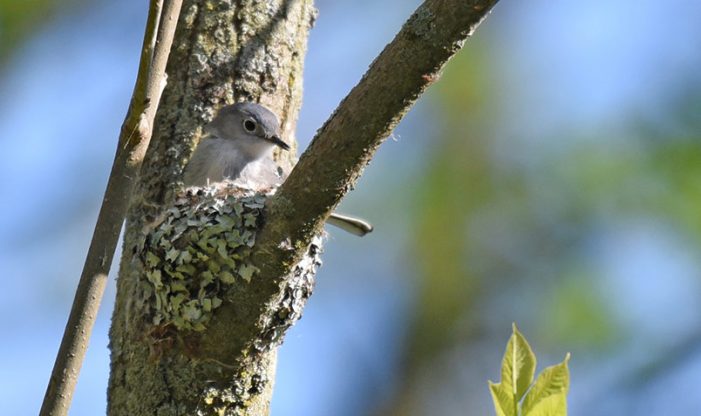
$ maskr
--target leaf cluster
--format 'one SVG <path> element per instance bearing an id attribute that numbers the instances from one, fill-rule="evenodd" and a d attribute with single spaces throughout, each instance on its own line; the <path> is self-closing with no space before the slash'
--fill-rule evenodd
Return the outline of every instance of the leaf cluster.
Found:
<path id="1" fill-rule="evenodd" d="M 497 383 L 489 382 L 489 387 L 493 400 L 497 416 L 567 416 L 566 396 L 569 386 L 569 371 L 567 366 L 569 359 L 568 353 L 563 362 L 543 370 L 534 382 L 536 363 L 536 357 L 527 341 L 514 324 L 513 333 L 509 341 L 502 361 L 501 376 L 501 381 Z"/>

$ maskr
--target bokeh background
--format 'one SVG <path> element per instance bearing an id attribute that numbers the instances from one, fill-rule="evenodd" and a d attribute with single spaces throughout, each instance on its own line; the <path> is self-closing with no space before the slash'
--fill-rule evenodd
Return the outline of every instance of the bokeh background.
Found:
<path id="1" fill-rule="evenodd" d="M 366 217 L 376 225 L 375 233 L 361 240 L 332 230 L 314 297 L 281 348 L 273 415 L 493 415 L 487 380 L 498 380 L 501 355 L 515 321 L 530 341 L 543 368 L 572 352 L 570 406 L 571 415 L 701 414 L 701 256 L 701 3 L 695 0 L 586 2 L 538 0 L 522 2 L 504 0 L 386 143 L 344 205 L 344 211 Z M 5 415 L 37 414 L 92 231 L 136 73 L 147 3 L 135 0 L 0 0 L 0 408 Z M 297 135 L 303 147 L 420 1 L 416 0 L 317 1 L 320 15 L 310 37 L 303 108 Z M 108 367 L 107 331 L 115 292 L 110 282 L 74 400 L 72 415 L 104 415 Z"/>

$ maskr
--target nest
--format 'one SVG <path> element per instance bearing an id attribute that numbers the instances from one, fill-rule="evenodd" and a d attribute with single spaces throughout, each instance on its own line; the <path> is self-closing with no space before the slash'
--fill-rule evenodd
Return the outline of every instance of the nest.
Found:
<path id="1" fill-rule="evenodd" d="M 147 313 L 154 325 L 171 325 L 180 330 L 204 331 L 215 312 L 227 299 L 227 294 L 236 289 L 238 285 L 250 284 L 258 271 L 250 262 L 251 248 L 255 245 L 256 234 L 261 225 L 266 199 L 275 192 L 274 188 L 262 191 L 243 188 L 230 184 L 221 184 L 204 188 L 190 188 L 179 195 L 171 207 L 145 229 L 139 254 L 143 267 L 144 304 L 148 309 Z M 263 338 L 276 338 L 301 315 L 301 309 L 312 291 L 316 269 L 321 263 L 319 258 L 321 241 L 318 237 L 309 249 L 309 254 L 295 267 L 286 280 L 283 296 Z"/>

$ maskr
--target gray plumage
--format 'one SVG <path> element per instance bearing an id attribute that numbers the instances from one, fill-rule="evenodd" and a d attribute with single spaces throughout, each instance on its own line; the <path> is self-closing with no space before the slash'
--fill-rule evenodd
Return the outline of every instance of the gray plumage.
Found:
<path id="1" fill-rule="evenodd" d="M 271 159 L 272 150 L 276 145 L 286 150 L 290 147 L 280 139 L 279 123 L 275 115 L 265 107 L 252 103 L 238 103 L 221 109 L 213 121 L 205 127 L 206 136 L 199 144 L 185 170 L 184 181 L 186 186 L 204 186 L 211 183 L 229 179 L 254 188 L 278 184 L 283 180 L 277 173 L 277 166 Z"/>
<path id="2" fill-rule="evenodd" d="M 279 122 L 275 114 L 260 104 L 245 102 L 231 105 L 222 108 L 211 123 L 205 127 L 206 136 L 200 142 L 186 167 L 184 174 L 184 182 L 186 186 L 203 186 L 228 179 L 243 186 L 258 189 L 281 184 L 285 178 L 285 174 L 272 159 L 272 150 L 276 146 L 289 151 L 289 146 L 280 138 L 281 134 Z M 332 213 L 326 222 L 356 235 L 362 236 L 372 231 L 372 226 L 365 221 L 348 216 Z"/>

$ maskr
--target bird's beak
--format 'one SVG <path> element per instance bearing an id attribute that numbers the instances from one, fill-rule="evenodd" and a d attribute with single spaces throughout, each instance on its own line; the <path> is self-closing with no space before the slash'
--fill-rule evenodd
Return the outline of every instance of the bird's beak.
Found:
<path id="1" fill-rule="evenodd" d="M 290 146 L 286 143 L 279 137 L 276 135 L 272 135 L 274 136 L 265 136 L 264 139 L 276 145 L 285 150 L 290 150 Z"/>

